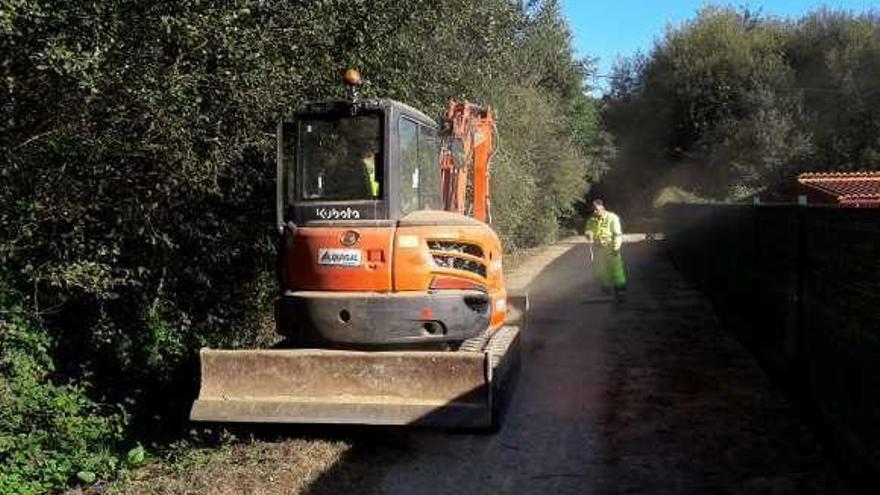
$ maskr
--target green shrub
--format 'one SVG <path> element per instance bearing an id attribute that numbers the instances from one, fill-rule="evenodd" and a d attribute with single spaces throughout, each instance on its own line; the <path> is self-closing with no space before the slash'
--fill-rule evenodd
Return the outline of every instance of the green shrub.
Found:
<path id="1" fill-rule="evenodd" d="M 574 203 L 583 197 L 588 185 L 588 181 L 596 172 L 594 165 L 584 154 L 584 150 L 571 136 L 567 127 L 565 101 L 555 94 L 549 94 L 540 88 L 511 85 L 497 88 L 490 94 L 499 116 L 500 149 L 494 160 L 492 173 L 493 221 L 508 249 L 525 248 L 552 242 L 557 238 L 560 221 L 573 212 Z"/>
<path id="2" fill-rule="evenodd" d="M 121 465 L 115 452 L 123 427 L 120 415 L 108 411 L 87 397 L 82 386 L 63 382 L 53 375 L 52 342 L 45 330 L 35 323 L 0 285 L 0 494 L 37 494 L 62 488 L 76 476 L 82 481 L 110 477 Z"/>

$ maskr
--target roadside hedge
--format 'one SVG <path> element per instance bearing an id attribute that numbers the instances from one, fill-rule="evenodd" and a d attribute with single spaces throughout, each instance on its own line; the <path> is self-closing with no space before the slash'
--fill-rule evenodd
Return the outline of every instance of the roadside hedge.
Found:
<path id="1" fill-rule="evenodd" d="M 229 347 L 261 345 L 272 340 L 274 155 L 274 123 L 304 101 L 344 96 L 338 75 L 348 65 L 358 66 L 369 81 L 363 96 L 396 98 L 436 115 L 449 96 L 462 96 L 498 106 L 501 147 L 493 174 L 495 220 L 507 247 L 519 248 L 553 240 L 558 225 L 601 170 L 603 138 L 592 99 L 584 95 L 589 62 L 574 58 L 568 30 L 555 1 L 529 2 L 526 8 L 505 0 L 342 0 L 267 2 L 261 0 L 150 2 L 127 0 L 0 0 L 0 44 L 3 100 L 0 127 L 0 259 L 4 284 L 0 307 L 3 408 L 0 412 L 0 468 L 3 490 L 40 492 L 62 487 L 82 470 L 81 482 L 112 476 L 120 467 L 118 455 L 145 439 L 180 434 L 188 401 L 195 395 L 195 350 L 204 345 Z"/>

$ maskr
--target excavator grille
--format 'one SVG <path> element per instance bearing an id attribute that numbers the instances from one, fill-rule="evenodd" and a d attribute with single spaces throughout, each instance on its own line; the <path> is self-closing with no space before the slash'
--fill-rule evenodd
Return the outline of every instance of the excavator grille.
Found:
<path id="1" fill-rule="evenodd" d="M 436 240 L 428 240 L 428 246 L 431 251 L 441 251 L 453 253 L 461 253 L 480 258 L 482 258 L 484 254 L 482 247 L 476 244 L 458 241 Z"/>
<path id="2" fill-rule="evenodd" d="M 471 243 L 457 241 L 435 240 L 428 240 L 428 246 L 434 261 L 439 267 L 469 271 L 482 277 L 486 277 L 486 266 L 484 258 L 484 252 L 481 246 Z"/>

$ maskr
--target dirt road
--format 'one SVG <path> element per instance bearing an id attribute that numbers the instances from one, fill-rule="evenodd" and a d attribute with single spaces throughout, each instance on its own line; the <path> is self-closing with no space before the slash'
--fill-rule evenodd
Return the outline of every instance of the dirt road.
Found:
<path id="1" fill-rule="evenodd" d="M 624 248 L 631 280 L 628 301 L 621 305 L 595 301 L 585 264 L 585 245 L 570 240 L 526 264 L 512 281 L 529 279 L 530 272 L 553 260 L 529 285 L 533 311 L 524 341 L 523 368 L 502 432 L 492 436 L 423 431 L 413 432 L 386 431 L 358 434 L 351 450 L 307 488 L 308 493 L 445 493 L 729 493 L 742 494 L 847 493 L 819 445 L 791 406 L 771 385 L 758 366 L 733 337 L 723 331 L 707 303 L 676 274 L 655 243 L 630 243 Z"/>

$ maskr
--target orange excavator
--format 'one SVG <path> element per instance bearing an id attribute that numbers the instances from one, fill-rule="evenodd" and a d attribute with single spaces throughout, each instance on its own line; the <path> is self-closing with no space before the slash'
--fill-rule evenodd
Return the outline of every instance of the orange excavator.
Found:
<path id="1" fill-rule="evenodd" d="M 520 331 L 527 308 L 527 298 L 508 296 L 503 283 L 501 243 L 490 226 L 489 167 L 495 144 L 495 123 L 493 109 L 452 98 L 438 123 L 413 107 L 391 100 L 358 99 L 359 73 L 349 68 L 343 77 L 350 90 L 350 99 L 308 103 L 278 126 L 277 213 L 280 233 L 278 273 L 281 291 L 275 307 L 277 331 L 285 339 L 278 348 L 253 350 L 201 349 L 201 388 L 190 414 L 197 421 L 417 425 L 484 428 L 497 428 L 504 393 L 518 363 Z"/>

